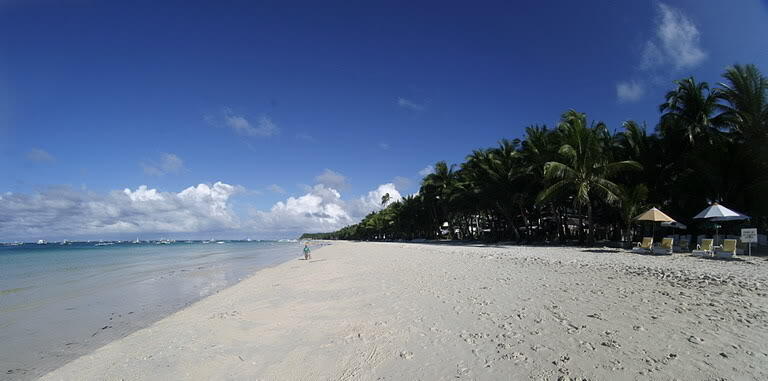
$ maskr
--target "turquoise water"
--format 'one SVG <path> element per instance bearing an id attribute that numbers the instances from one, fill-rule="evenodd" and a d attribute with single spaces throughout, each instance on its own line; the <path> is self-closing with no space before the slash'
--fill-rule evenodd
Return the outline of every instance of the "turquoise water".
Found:
<path id="1" fill-rule="evenodd" d="M 100 346 L 145 326 L 206 296 L 213 294 L 262 268 L 296 258 L 300 255 L 302 247 L 297 243 L 232 241 L 223 243 L 179 242 L 167 245 L 122 243 L 109 246 L 97 246 L 93 243 L 0 246 L 0 359 L 0 379 L 30 379 L 45 373 Z"/>

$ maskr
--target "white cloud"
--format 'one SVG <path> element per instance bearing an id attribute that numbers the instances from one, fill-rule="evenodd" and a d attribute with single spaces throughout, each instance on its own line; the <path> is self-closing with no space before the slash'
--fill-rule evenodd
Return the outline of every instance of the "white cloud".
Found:
<path id="1" fill-rule="evenodd" d="M 413 183 L 413 181 L 409 178 L 400 176 L 396 176 L 393 180 L 393 182 L 397 189 L 404 190 L 409 189 Z"/>
<path id="2" fill-rule="evenodd" d="M 663 65 L 665 61 L 664 56 L 662 52 L 653 41 L 647 41 L 642 53 L 641 57 L 641 61 L 639 67 L 643 70 L 649 70 Z"/>
<path id="3" fill-rule="evenodd" d="M 311 142 L 311 141 L 315 141 L 314 137 L 306 133 L 298 133 L 297 135 L 296 133 L 296 138 L 300 140 Z"/>
<path id="4" fill-rule="evenodd" d="M 342 190 L 346 188 L 348 184 L 346 182 L 346 177 L 339 173 L 329 169 L 325 169 L 322 173 L 315 177 L 315 182 L 332 188 Z"/>
<path id="5" fill-rule="evenodd" d="M 0 197 L 0 236 L 37 239 L 82 237 L 92 238 L 149 233 L 188 233 L 225 230 L 237 228 L 240 224 L 239 218 L 231 209 L 230 200 L 233 195 L 242 191 L 241 187 L 218 182 L 213 184 L 201 184 L 187 188 L 178 193 L 164 192 L 142 185 L 134 190 L 128 189 L 102 194 L 65 187 L 53 187 L 35 194 L 21 194 L 7 193 Z"/>
<path id="6" fill-rule="evenodd" d="M 423 177 L 428 175 L 434 173 L 434 167 L 431 165 L 429 165 L 422 169 L 423 170 L 418 171 L 418 174 Z"/>
<path id="7" fill-rule="evenodd" d="M 616 87 L 617 91 L 617 96 L 620 102 L 633 102 L 641 99 L 644 94 L 644 87 L 639 83 L 635 81 L 623 81 L 618 83 Z"/>
<path id="8" fill-rule="evenodd" d="M 707 53 L 700 47 L 700 32 L 692 20 L 679 9 L 670 6 L 659 2 L 655 34 L 654 38 L 646 42 L 643 51 L 640 66 L 643 70 L 655 69 L 669 64 L 673 65 L 675 70 L 685 69 L 697 66 L 707 57 Z"/>
<path id="9" fill-rule="evenodd" d="M 380 149 L 384 150 L 388 150 L 390 147 L 390 145 L 388 143 L 384 142 L 380 142 L 378 145 Z"/>
<path id="10" fill-rule="evenodd" d="M 51 162 L 55 161 L 55 157 L 46 151 L 38 148 L 34 148 L 25 154 L 26 159 L 31 161 L 38 162 Z"/>
<path id="11" fill-rule="evenodd" d="M 281 194 L 285 194 L 286 192 L 283 188 L 276 184 L 272 184 L 267 187 L 267 190 L 271 191 L 275 193 Z"/>
<path id="12" fill-rule="evenodd" d="M 260 232 L 282 232 L 296 234 L 303 232 L 330 232 L 360 221 L 368 213 L 379 210 L 395 201 L 401 200 L 401 195 L 392 183 L 381 185 L 376 189 L 369 192 L 365 195 L 350 201 L 344 201 L 338 191 L 323 184 L 318 184 L 310 188 L 305 195 L 298 197 L 290 197 L 286 200 L 278 202 L 268 211 L 252 210 L 250 228 Z M 380 202 L 385 194 L 390 194 L 390 200 L 384 207 Z"/>
<path id="13" fill-rule="evenodd" d="M 397 99 L 397 102 L 398 106 L 414 111 L 421 111 L 425 109 L 424 105 L 416 103 L 410 100 L 401 97 Z"/>
<path id="14" fill-rule="evenodd" d="M 387 183 L 381 185 L 374 190 L 368 192 L 366 195 L 351 201 L 349 207 L 350 214 L 357 220 L 374 211 L 377 211 L 389 205 L 394 202 L 402 200 L 402 196 L 393 183 Z M 382 197 L 387 194 L 390 196 L 389 200 L 382 206 Z"/>
<path id="15" fill-rule="evenodd" d="M 304 232 L 317 231 L 332 231 L 360 221 L 364 216 L 403 198 L 393 183 L 383 184 L 361 196 L 345 201 L 338 190 L 321 183 L 309 188 L 305 196 L 291 197 L 276 203 L 268 210 L 249 209 L 246 217 L 239 217 L 232 205 L 233 195 L 249 192 L 244 188 L 220 182 L 191 186 L 179 192 L 166 192 L 143 185 L 133 189 L 116 190 L 105 194 L 65 187 L 51 187 L 36 194 L 19 194 L 8 192 L 0 195 L 0 236 L 9 239 L 103 239 L 143 237 L 162 235 L 171 237 L 183 235 L 199 238 L 224 235 L 240 237 L 257 233 L 264 237 L 294 237 Z M 390 198 L 386 205 L 381 205 L 382 197 L 388 193 Z"/>
<path id="16" fill-rule="evenodd" d="M 235 114 L 230 108 L 225 108 L 222 115 L 218 117 L 211 115 L 206 115 L 205 118 L 211 125 L 218 127 L 224 127 L 229 128 L 241 135 L 259 137 L 267 137 L 275 135 L 279 133 L 280 129 L 267 115 L 262 115 L 256 120 L 255 125 L 244 116 Z"/>
<path id="17" fill-rule="evenodd" d="M 265 232 L 266 231 L 272 232 L 277 231 L 292 232 L 310 231 L 314 232 L 325 231 L 332 231 L 349 224 L 354 221 L 345 208 L 339 192 L 322 184 L 317 184 L 306 194 L 299 197 L 290 197 L 286 200 L 278 202 L 268 211 L 251 210 L 251 215 L 253 219 L 252 224 L 254 230 Z"/>
<path id="18" fill-rule="evenodd" d="M 701 48 L 701 35 L 695 23 L 679 9 L 663 3 L 658 3 L 653 37 L 645 41 L 641 48 L 640 62 L 637 66 L 637 74 L 643 73 L 644 83 L 659 84 L 668 82 L 668 77 L 683 69 L 689 69 L 698 65 L 707 58 L 707 53 Z M 633 81 L 620 81 L 616 87 L 618 101 L 623 103 L 640 100 L 645 95 L 645 88 L 641 82 Z"/>
<path id="19" fill-rule="evenodd" d="M 154 176 L 160 176 L 172 173 L 179 173 L 185 170 L 184 163 L 180 157 L 172 153 L 163 153 L 158 161 L 152 161 L 140 163 L 145 173 Z"/>

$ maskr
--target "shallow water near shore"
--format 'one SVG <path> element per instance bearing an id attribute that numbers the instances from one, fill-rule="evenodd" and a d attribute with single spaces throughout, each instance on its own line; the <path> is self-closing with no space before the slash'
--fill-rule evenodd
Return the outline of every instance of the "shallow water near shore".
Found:
<path id="1" fill-rule="evenodd" d="M 302 249 L 296 242 L 232 242 L 220 243 L 181 242 L 167 245 L 125 243 L 108 246 L 95 246 L 91 243 L 10 246 L 0 247 L 0 371 L 0 379 L 32 379 L 118 338 L 123 337 L 202 298 L 229 286 L 260 269 L 297 258 Z"/>

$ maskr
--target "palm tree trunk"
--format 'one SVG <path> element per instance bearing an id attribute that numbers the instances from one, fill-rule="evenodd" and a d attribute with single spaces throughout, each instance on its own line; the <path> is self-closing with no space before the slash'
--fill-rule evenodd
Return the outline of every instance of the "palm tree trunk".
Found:
<path id="1" fill-rule="evenodd" d="M 515 239 L 518 243 L 520 240 L 520 234 L 514 222 L 513 215 L 513 213 L 509 211 L 505 208 L 497 201 L 497 206 L 500 210 L 504 216 L 508 223 L 511 229 L 515 236 Z"/>
<path id="2" fill-rule="evenodd" d="M 587 203 L 587 218 L 589 231 L 588 232 L 587 241 L 589 245 L 595 244 L 594 243 L 594 235 L 595 231 L 593 223 L 592 207 L 592 203 L 591 201 Z"/>

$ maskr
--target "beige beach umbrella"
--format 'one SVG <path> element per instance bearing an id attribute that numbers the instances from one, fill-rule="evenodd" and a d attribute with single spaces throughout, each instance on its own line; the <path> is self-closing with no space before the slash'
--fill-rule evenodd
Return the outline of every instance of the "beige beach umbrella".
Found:
<path id="1" fill-rule="evenodd" d="M 635 217 L 634 219 L 640 221 L 666 222 L 672 222 L 676 221 L 658 209 L 654 207 L 647 211 Z"/>
<path id="2" fill-rule="evenodd" d="M 654 207 L 647 211 L 635 217 L 634 220 L 641 221 L 650 221 L 652 224 L 652 237 L 655 233 L 655 222 L 674 222 L 676 221 L 658 209 Z"/>

